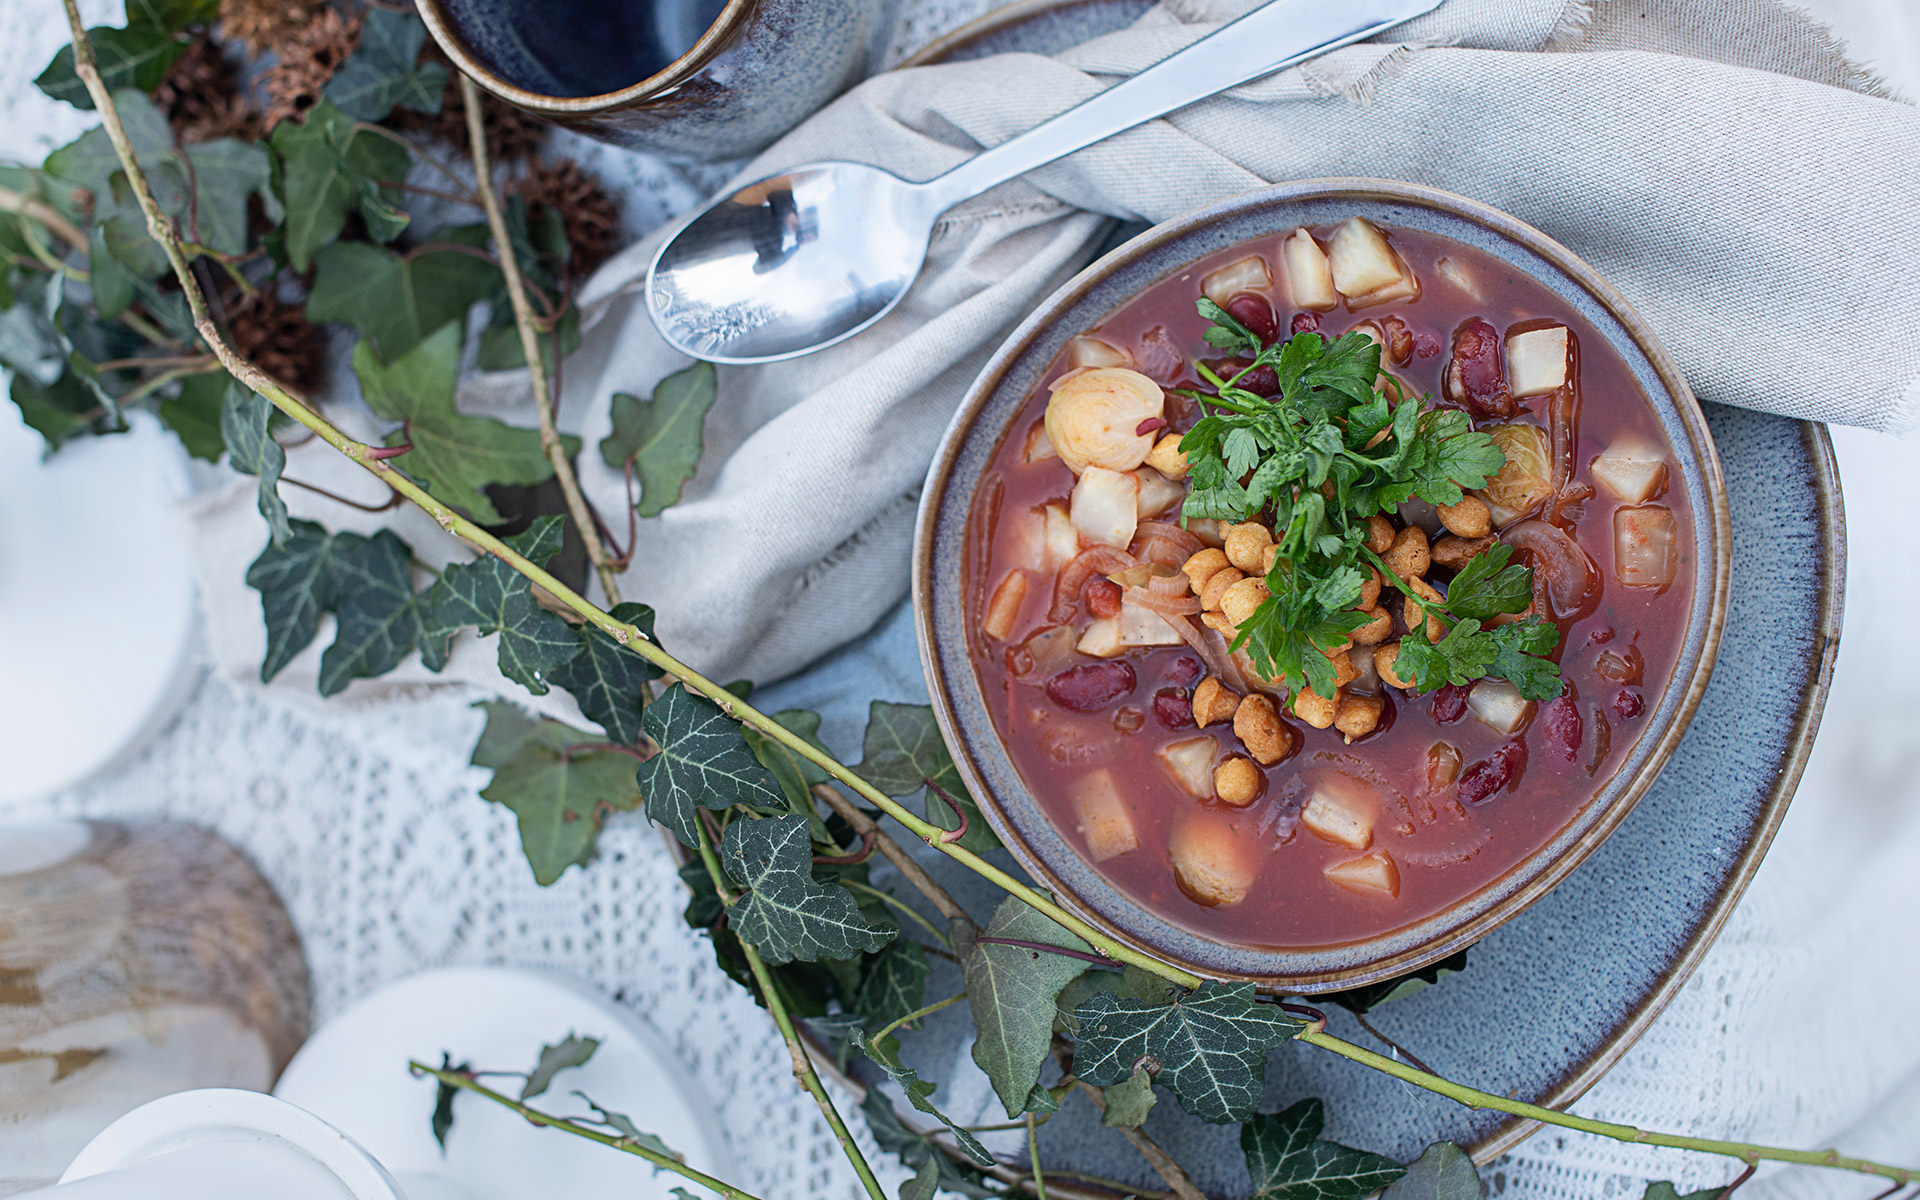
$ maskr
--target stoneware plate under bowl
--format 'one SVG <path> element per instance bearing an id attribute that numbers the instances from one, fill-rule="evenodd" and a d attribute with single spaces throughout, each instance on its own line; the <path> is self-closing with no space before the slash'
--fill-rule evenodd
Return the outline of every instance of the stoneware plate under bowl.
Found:
<path id="1" fill-rule="evenodd" d="M 1003 842 L 1032 876 L 1109 933 L 1135 947 L 1209 977 L 1253 980 L 1273 990 L 1308 993 L 1364 986 L 1416 970 L 1471 945 L 1545 895 L 1607 838 L 1644 794 L 1678 745 L 1707 686 L 1725 617 L 1731 536 L 1721 465 L 1705 420 L 1677 367 L 1651 330 L 1592 269 L 1540 232 L 1480 203 L 1415 185 L 1357 178 L 1285 183 L 1243 194 L 1167 221 L 1097 261 L 1042 303 L 995 354 L 961 405 L 933 465 L 921 503 L 915 550 L 914 603 L 934 710 L 968 784 Z M 1146 288 L 1216 251 L 1304 226 L 1330 225 L 1357 214 L 1388 228 L 1423 230 L 1474 246 L 1551 289 L 1619 353 L 1649 399 L 1677 455 L 1675 472 L 1690 501 L 1691 601 L 1679 656 L 1641 735 L 1587 804 L 1542 847 L 1494 882 L 1431 917 L 1376 936 L 1340 945 L 1285 949 L 1234 945 L 1206 937 L 1147 910 L 1102 877 L 1054 825 L 1018 774 L 991 719 L 986 695 L 970 662 L 963 571 L 974 495 L 1007 428 L 1064 344 Z"/>

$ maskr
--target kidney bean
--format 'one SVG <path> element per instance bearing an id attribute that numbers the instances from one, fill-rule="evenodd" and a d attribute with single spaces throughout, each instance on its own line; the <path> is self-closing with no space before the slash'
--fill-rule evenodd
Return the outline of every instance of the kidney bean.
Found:
<path id="1" fill-rule="evenodd" d="M 1609 626 L 1594 630 L 1588 634 L 1587 645 L 1603 645 L 1609 643 L 1615 635 L 1614 630 Z"/>
<path id="2" fill-rule="evenodd" d="M 1576 700 L 1571 695 L 1563 695 L 1546 705 L 1543 716 L 1546 746 L 1569 763 L 1575 762 L 1584 743 L 1584 721 Z"/>
<path id="3" fill-rule="evenodd" d="M 1095 577 L 1086 584 L 1084 594 L 1090 614 L 1096 618 L 1109 618 L 1119 615 L 1123 593 L 1120 586 L 1109 578 Z"/>
<path id="4" fill-rule="evenodd" d="M 1262 365 L 1241 378 L 1236 386 L 1260 396 L 1272 396 L 1280 394 L 1280 387 L 1276 372 L 1271 365 Z M 1238 356 L 1208 361 L 1206 365 L 1224 381 L 1230 380 L 1249 365 L 1248 359 Z"/>
<path id="5" fill-rule="evenodd" d="M 1153 696 L 1152 707 L 1155 718 L 1163 726 L 1169 729 L 1177 729 L 1194 725 L 1190 694 L 1184 687 L 1162 688 Z"/>
<path id="6" fill-rule="evenodd" d="M 1046 695 L 1058 706 L 1075 712 L 1091 712 L 1105 708 L 1134 689 L 1137 679 L 1132 666 L 1124 662 L 1110 661 L 1071 667 L 1050 678 L 1045 685 Z"/>
<path id="7" fill-rule="evenodd" d="M 1482 803 L 1503 791 L 1510 791 L 1517 783 L 1527 764 L 1528 754 L 1525 741 L 1515 739 L 1503 744 L 1485 758 L 1475 763 L 1467 769 L 1460 779 L 1459 798 L 1468 803 Z"/>
<path id="8" fill-rule="evenodd" d="M 1404 365 L 1410 358 L 1414 349 L 1414 335 L 1401 317 L 1390 315 L 1383 319 L 1382 325 L 1386 336 L 1384 348 L 1390 361 L 1396 365 Z"/>
<path id="9" fill-rule="evenodd" d="M 1254 293 L 1239 293 L 1230 298 L 1224 307 L 1227 313 L 1268 344 L 1278 339 L 1278 329 L 1274 311 L 1268 300 Z"/>
<path id="10" fill-rule="evenodd" d="M 1466 407 L 1477 418 L 1512 417 L 1520 411 L 1511 394 L 1504 374 L 1501 339 L 1493 325 L 1485 320 L 1471 320 L 1455 331 L 1451 360 L 1444 374 L 1444 388 L 1449 399 Z"/>
<path id="11" fill-rule="evenodd" d="M 1448 684 L 1437 690 L 1433 695 L 1431 705 L 1431 713 L 1436 722 L 1443 724 L 1450 724 L 1460 719 L 1467 712 L 1467 701 L 1470 687 Z"/>
<path id="12" fill-rule="evenodd" d="M 1190 655 L 1183 655 L 1173 661 L 1166 671 L 1165 677 L 1168 682 L 1181 687 L 1192 686 L 1203 674 L 1203 665 L 1197 657 Z"/>
<path id="13" fill-rule="evenodd" d="M 1418 357 L 1424 359 L 1433 357 L 1439 353 L 1442 347 L 1438 338 L 1430 333 L 1423 331 L 1414 333 L 1414 351 Z"/>
<path id="14" fill-rule="evenodd" d="M 1613 711 L 1618 718 L 1625 720 L 1637 717 L 1644 711 L 1645 705 L 1643 694 L 1632 688 L 1622 688 L 1614 699 L 1612 706 Z"/>
<path id="15" fill-rule="evenodd" d="M 1320 325 L 1320 317 L 1318 313 L 1311 311 L 1301 311 L 1295 313 L 1291 319 L 1290 326 L 1290 331 L 1294 334 L 1317 331 Z"/>

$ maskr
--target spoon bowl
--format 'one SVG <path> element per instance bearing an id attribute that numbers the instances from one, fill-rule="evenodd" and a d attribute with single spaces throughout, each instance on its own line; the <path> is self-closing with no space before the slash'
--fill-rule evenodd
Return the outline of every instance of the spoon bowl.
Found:
<path id="1" fill-rule="evenodd" d="M 760 181 L 701 210 L 658 251 L 649 272 L 648 303 L 656 324 L 668 342 L 689 355 L 719 363 L 767 362 L 794 357 L 839 342 L 872 325 L 901 300 L 921 268 L 938 207 L 928 189 L 871 166 L 848 162 L 813 164 Z"/>

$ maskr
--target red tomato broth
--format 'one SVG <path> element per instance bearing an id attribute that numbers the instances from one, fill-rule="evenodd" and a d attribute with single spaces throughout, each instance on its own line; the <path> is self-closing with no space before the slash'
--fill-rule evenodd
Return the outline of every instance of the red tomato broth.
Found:
<path id="1" fill-rule="evenodd" d="M 1281 337 L 1309 326 L 1331 338 L 1365 321 L 1397 316 L 1410 328 L 1417 349 L 1403 366 L 1382 365 L 1438 403 L 1455 328 L 1478 317 L 1502 331 L 1559 322 L 1573 331 L 1577 411 L 1570 483 L 1593 490 L 1585 503 L 1561 505 L 1601 587 L 1597 603 L 1577 619 L 1562 621 L 1558 660 L 1581 719 L 1579 750 L 1569 762 L 1567 713 L 1540 702 L 1527 726 L 1510 738 L 1466 713 L 1443 725 L 1435 720 L 1436 695 L 1415 696 L 1380 684 L 1388 704 L 1377 731 L 1347 745 L 1336 731 L 1311 728 L 1280 705 L 1297 750 L 1263 772 L 1264 789 L 1247 808 L 1193 798 L 1175 784 L 1154 753 L 1159 747 L 1203 735 L 1215 741 L 1215 762 L 1244 750 L 1229 721 L 1196 730 L 1190 719 L 1170 729 L 1155 697 L 1171 688 L 1190 696 L 1204 669 L 1190 647 L 1132 649 L 1111 660 L 1070 653 L 1047 669 L 1019 679 L 1009 665 L 1030 637 L 1053 626 L 1054 577 L 1031 580 L 1007 638 L 989 641 L 978 629 L 988 595 L 1022 557 L 1020 514 L 1069 499 L 1077 477 L 1057 456 L 1026 462 L 1030 433 L 1046 414 L 1050 384 L 1073 368 L 1063 350 L 1004 434 L 970 516 L 966 570 L 971 658 L 1011 759 L 1042 808 L 1071 845 L 1085 849 L 1069 785 L 1090 771 L 1106 768 L 1117 781 L 1138 833 L 1139 848 L 1095 864 L 1116 889 L 1167 920 L 1219 941 L 1262 948 L 1307 949 L 1359 941 L 1424 920 L 1484 888 L 1530 856 L 1580 813 L 1645 730 L 1648 716 L 1680 653 L 1690 605 L 1689 504 L 1671 469 L 1677 457 L 1653 409 L 1620 355 L 1554 292 L 1479 251 L 1436 234 L 1387 227 L 1390 242 L 1422 284 L 1419 298 L 1353 311 L 1345 304 L 1305 320 L 1290 304 L 1279 235 L 1225 249 L 1146 289 L 1085 333 L 1125 349 L 1164 386 L 1199 386 L 1192 360 L 1225 355 L 1203 341 L 1208 324 L 1194 309 L 1204 275 L 1252 253 L 1273 267 L 1272 303 Z M 1672 509 L 1681 539 L 1673 583 L 1661 590 L 1621 586 L 1613 579 L 1613 511 L 1622 506 L 1592 477 L 1591 461 L 1602 449 L 1633 436 L 1664 451 L 1668 479 L 1647 502 Z M 1370 850 L 1386 850 L 1398 868 L 1398 896 L 1338 887 L 1322 871 L 1360 853 L 1298 827 L 1299 811 L 1311 787 L 1336 769 L 1377 787 L 1381 796 Z M 1209 907 L 1189 897 L 1174 876 L 1167 849 L 1178 827 L 1198 814 L 1230 827 L 1255 878 L 1240 902 Z M 1427 792 L 1428 748 L 1441 741 L 1458 748 L 1463 778 L 1515 738 L 1525 744 L 1525 763 L 1513 785 L 1471 805 L 1458 800 L 1459 784 L 1435 794 Z M 1097 712 L 1070 711 L 1048 698 L 1046 679 L 1068 667 L 1102 661 L 1128 664 L 1135 684 Z M 1173 432 L 1189 428 L 1199 413 L 1181 397 L 1169 396 L 1165 414 Z M 1479 299 L 1454 286 L 1435 266 L 1443 256 L 1471 273 Z M 1521 400 L 1520 420 L 1547 426 L 1550 394 Z M 1618 683 L 1629 649 L 1638 650 L 1639 684 Z M 1588 770 L 1601 711 L 1611 742 Z M 1187 356 L 1176 374 L 1165 371 L 1169 344 Z M 1071 623 L 1077 632 L 1090 618 L 1083 598 Z M 1397 613 L 1400 597 L 1389 588 L 1380 602 Z M 1323 245 L 1331 227 L 1312 229 Z"/>

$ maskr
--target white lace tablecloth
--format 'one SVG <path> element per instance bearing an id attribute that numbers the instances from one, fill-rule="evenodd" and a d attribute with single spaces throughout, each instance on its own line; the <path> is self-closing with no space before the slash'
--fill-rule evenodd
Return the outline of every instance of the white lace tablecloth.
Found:
<path id="1" fill-rule="evenodd" d="M 428 966 L 487 963 L 559 969 L 590 982 L 652 1020 L 721 1105 L 745 1186 L 772 1200 L 854 1196 L 858 1187 L 811 1102 L 793 1086 L 776 1031 L 679 919 L 684 897 L 658 836 L 640 819 L 616 819 L 603 836 L 599 861 L 545 889 L 535 886 L 520 854 L 512 814 L 475 796 L 486 776 L 465 762 L 481 720 L 460 698 L 423 702 L 405 725 L 347 709 L 285 711 L 208 672 L 165 733 L 105 777 L 16 811 L 95 816 L 165 813 L 211 826 L 248 851 L 281 893 L 305 941 L 320 1022 L 378 986 Z M 1911 915 L 1920 908 L 1919 658 L 1909 616 L 1920 573 L 1906 545 L 1904 485 L 1916 444 L 1839 431 L 1851 540 L 1848 630 L 1824 731 L 1797 801 L 1750 893 L 1695 978 L 1636 1048 L 1577 1107 L 1583 1114 L 1703 1135 L 1825 1146 L 1909 1162 L 1920 1158 L 1920 972 Z M 1497 1194 L 1524 1197 L 1637 1197 L 1650 1176 L 1702 1187 L 1730 1176 L 1721 1162 L 1572 1135 L 1536 1137 L 1486 1173 Z M 64 35 L 54 0 L 8 0 L 0 9 L 0 153 L 33 162 L 95 122 L 93 116 L 45 100 L 29 83 Z M 1920 11 L 1911 0 L 1828 0 L 1816 6 L 1907 94 L 1920 93 Z M 625 191 L 628 226 L 636 235 L 697 200 L 724 171 L 668 167 L 643 156 L 580 143 L 596 170 Z M 905 0 L 889 37 L 889 62 L 990 7 L 986 0 Z M 1865 1197 L 1878 1189 L 1856 1177 L 1803 1169 L 1762 1174 L 1743 1197 Z M 919 699 L 920 682 L 875 674 L 878 698 Z M 830 745 L 857 755 L 857 730 L 828 728 Z M 89 19 L 118 20 L 118 3 L 84 0 Z M 890 1161 L 880 1167 L 891 1191 L 903 1175 Z"/>

